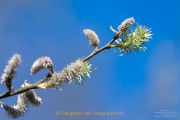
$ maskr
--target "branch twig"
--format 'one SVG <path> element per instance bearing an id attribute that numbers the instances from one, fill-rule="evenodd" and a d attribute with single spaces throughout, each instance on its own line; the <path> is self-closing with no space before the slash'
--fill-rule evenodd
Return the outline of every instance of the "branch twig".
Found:
<path id="1" fill-rule="evenodd" d="M 0 99 L 1 99 L 15 95 L 20 93 L 25 92 L 32 89 L 38 89 L 37 86 L 37 85 L 46 81 L 50 76 L 47 76 L 47 77 L 41 80 L 36 83 L 29 86 L 24 87 L 14 91 L 15 92 L 8 93 L 10 92 L 7 92 L 0 94 Z"/>
<path id="2" fill-rule="evenodd" d="M 32 85 L 21 88 L 12 92 L 11 93 L 7 92 L 0 94 L 0 99 L 2 99 L 8 97 L 13 96 L 17 94 L 25 92 L 32 89 L 40 89 L 36 86 L 39 84 L 45 82 L 49 77 L 50 79 L 51 75 L 50 76 L 48 75 L 47 77 L 41 80 L 36 83 L 32 84 Z M 117 33 L 111 41 L 107 44 L 101 48 L 99 49 L 94 50 L 92 53 L 83 60 L 85 62 L 100 52 L 106 49 L 115 48 L 113 47 L 115 46 L 111 45 L 115 40 L 119 38 L 119 36 L 120 36 L 124 33 Z M 52 70 L 54 73 L 53 69 Z"/>
<path id="3" fill-rule="evenodd" d="M 117 33 L 111 41 L 107 44 L 101 48 L 92 52 L 92 53 L 83 60 L 85 62 L 91 58 L 95 55 L 102 51 L 106 49 L 115 48 L 110 45 L 115 41 L 115 40 L 119 38 L 119 36 L 120 36 L 124 33 Z"/>

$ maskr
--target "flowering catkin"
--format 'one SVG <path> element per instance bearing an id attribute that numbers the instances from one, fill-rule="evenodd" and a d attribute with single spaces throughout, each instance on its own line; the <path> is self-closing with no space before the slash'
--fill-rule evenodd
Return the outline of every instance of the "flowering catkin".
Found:
<path id="1" fill-rule="evenodd" d="M 64 85 L 62 84 L 67 83 L 74 79 L 75 79 L 75 78 L 78 74 L 80 71 L 80 70 L 84 63 L 82 60 L 77 60 L 76 62 L 72 62 L 69 66 L 68 64 L 67 67 L 65 67 L 62 71 L 58 73 L 54 73 L 53 78 L 52 76 L 52 81 L 47 83 L 46 85 L 49 87 L 55 87 L 60 85 Z"/>
<path id="2" fill-rule="evenodd" d="M 26 101 L 23 95 L 24 94 L 19 94 L 18 96 L 17 105 L 14 105 L 14 107 L 9 106 L 2 103 L 1 102 L 1 107 L 3 107 L 6 112 L 7 116 L 12 118 L 16 118 L 15 119 L 20 117 L 21 116 L 22 116 L 26 113 L 27 109 L 28 106 Z"/>
<path id="3" fill-rule="evenodd" d="M 84 29 L 83 31 L 84 33 L 87 37 L 89 41 L 89 44 L 94 47 L 97 47 L 100 42 L 99 38 L 98 37 L 94 31 L 89 29 Z"/>
<path id="4" fill-rule="evenodd" d="M 32 75 L 38 72 L 39 70 L 44 69 L 49 69 L 49 71 L 53 72 L 53 63 L 49 57 L 45 56 L 45 57 L 38 58 L 33 64 L 31 67 L 32 67 L 31 70 L 31 75 Z"/>
<path id="5" fill-rule="evenodd" d="M 78 84 L 82 84 L 82 79 L 80 78 L 90 78 L 90 75 L 88 74 L 92 74 L 90 66 L 91 66 L 91 64 L 86 62 L 83 62 L 83 60 L 79 59 L 77 61 L 73 62 L 62 70 L 61 72 L 57 73 L 55 72 L 52 77 L 51 80 L 44 83 L 38 85 L 39 88 L 44 88 L 53 87 L 58 88 L 56 87 L 61 86 L 65 83 L 69 83 L 75 80 L 76 80 L 80 83 Z"/>
<path id="6" fill-rule="evenodd" d="M 127 31 L 127 29 L 129 29 L 135 21 L 133 17 L 129 18 L 128 18 L 121 23 L 122 24 L 118 26 L 118 31 L 119 33 L 123 33 Z"/>
<path id="7" fill-rule="evenodd" d="M 21 56 L 18 54 L 14 54 L 12 58 L 8 61 L 8 65 L 5 66 L 4 72 L 1 77 L 2 81 L 1 79 L 1 84 L 3 84 L 8 88 L 9 92 L 11 91 L 12 81 L 15 77 L 16 75 L 17 68 L 21 62 Z"/>
<path id="8" fill-rule="evenodd" d="M 41 105 L 39 104 L 42 104 L 41 100 L 43 99 L 41 98 L 37 95 L 37 94 L 34 89 L 32 89 L 23 93 L 27 102 L 32 105 L 37 107 Z M 26 80 L 23 85 L 20 87 L 30 86 L 31 84 L 30 83 L 26 83 Z"/>

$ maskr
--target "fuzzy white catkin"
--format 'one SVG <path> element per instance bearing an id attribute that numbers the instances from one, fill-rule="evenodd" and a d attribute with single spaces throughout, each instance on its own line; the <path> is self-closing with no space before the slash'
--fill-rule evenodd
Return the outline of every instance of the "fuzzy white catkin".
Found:
<path id="1" fill-rule="evenodd" d="M 65 67 L 62 71 L 58 73 L 54 73 L 53 78 L 52 76 L 52 81 L 45 83 L 47 86 L 48 87 L 55 87 L 60 85 L 64 85 L 62 84 L 67 83 L 74 79 L 78 74 L 81 74 L 81 71 L 80 70 L 84 63 L 83 60 L 78 59 L 76 62 L 72 62 L 69 66 L 68 64 L 67 67 Z"/>
<path id="2" fill-rule="evenodd" d="M 127 29 L 129 29 L 135 21 L 133 17 L 129 18 L 128 18 L 121 23 L 122 24 L 118 26 L 118 32 L 122 32 L 123 33 L 127 31 Z"/>
<path id="3" fill-rule="evenodd" d="M 90 45 L 94 47 L 97 47 L 100 42 L 100 41 L 97 34 L 92 30 L 88 29 L 84 29 L 83 31 L 84 33 L 87 37 Z"/>
<path id="4" fill-rule="evenodd" d="M 53 68 L 53 63 L 49 57 L 45 56 L 45 57 L 38 58 L 33 64 L 31 67 L 31 75 L 35 74 L 36 73 L 42 69 L 49 69 L 51 72 Z"/>
<path id="5" fill-rule="evenodd" d="M 24 94 L 19 94 L 18 96 L 17 105 L 14 105 L 14 107 L 9 106 L 2 103 L 1 102 L 1 107 L 3 107 L 6 112 L 6 114 L 7 116 L 15 119 L 20 117 L 21 116 L 22 116 L 26 113 L 27 109 L 28 106 L 24 96 L 22 95 Z"/>
<path id="6" fill-rule="evenodd" d="M 21 56 L 18 54 L 14 54 L 12 58 L 8 61 L 8 65 L 5 66 L 4 72 L 1 77 L 1 84 L 4 84 L 9 90 L 10 92 L 12 84 L 12 79 L 13 81 L 16 75 L 17 69 L 17 68 L 21 62 Z"/>
<path id="7" fill-rule="evenodd" d="M 41 105 L 42 104 L 41 100 L 43 99 L 41 98 L 37 95 L 37 94 L 34 89 L 32 89 L 23 93 L 25 97 L 29 104 L 33 105 L 31 106 L 36 106 L 37 107 Z M 30 86 L 31 84 L 30 83 L 26 83 L 26 80 L 25 83 L 20 87 Z"/>

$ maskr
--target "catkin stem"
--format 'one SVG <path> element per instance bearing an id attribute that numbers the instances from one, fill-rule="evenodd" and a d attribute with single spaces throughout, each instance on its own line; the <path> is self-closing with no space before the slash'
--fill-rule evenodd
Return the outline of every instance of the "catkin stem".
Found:
<path id="1" fill-rule="evenodd" d="M 107 44 L 101 48 L 97 50 L 95 50 L 88 56 L 83 60 L 85 62 L 100 52 L 106 49 L 115 48 L 110 45 L 124 33 L 117 33 L 111 41 Z"/>

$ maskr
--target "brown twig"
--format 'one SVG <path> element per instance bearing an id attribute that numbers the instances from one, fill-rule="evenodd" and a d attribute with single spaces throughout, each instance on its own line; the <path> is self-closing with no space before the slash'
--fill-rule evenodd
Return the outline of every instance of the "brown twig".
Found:
<path id="1" fill-rule="evenodd" d="M 38 89 L 37 86 L 39 84 L 44 82 L 52 76 L 50 76 L 48 75 L 47 77 L 41 80 L 36 83 L 29 86 L 24 87 L 19 89 L 12 92 L 11 93 L 7 92 L 0 94 L 0 99 L 1 99 L 15 95 L 21 93 L 25 92 L 32 89 Z"/>
<path id="2" fill-rule="evenodd" d="M 47 74 L 49 75 L 45 78 L 41 80 L 36 83 L 32 84 L 32 85 L 21 88 L 10 93 L 11 92 L 7 92 L 0 94 L 0 99 L 2 99 L 8 97 L 13 96 L 17 94 L 25 92 L 32 89 L 40 89 L 36 86 L 39 84 L 44 82 L 52 76 L 49 74 Z M 117 33 L 111 41 L 107 44 L 101 48 L 99 49 L 95 48 L 95 50 L 88 56 L 83 60 L 85 62 L 100 52 L 106 49 L 114 48 L 114 46 L 112 45 L 110 45 L 124 33 Z M 52 69 L 51 67 L 51 72 L 54 73 L 53 67 Z"/>

